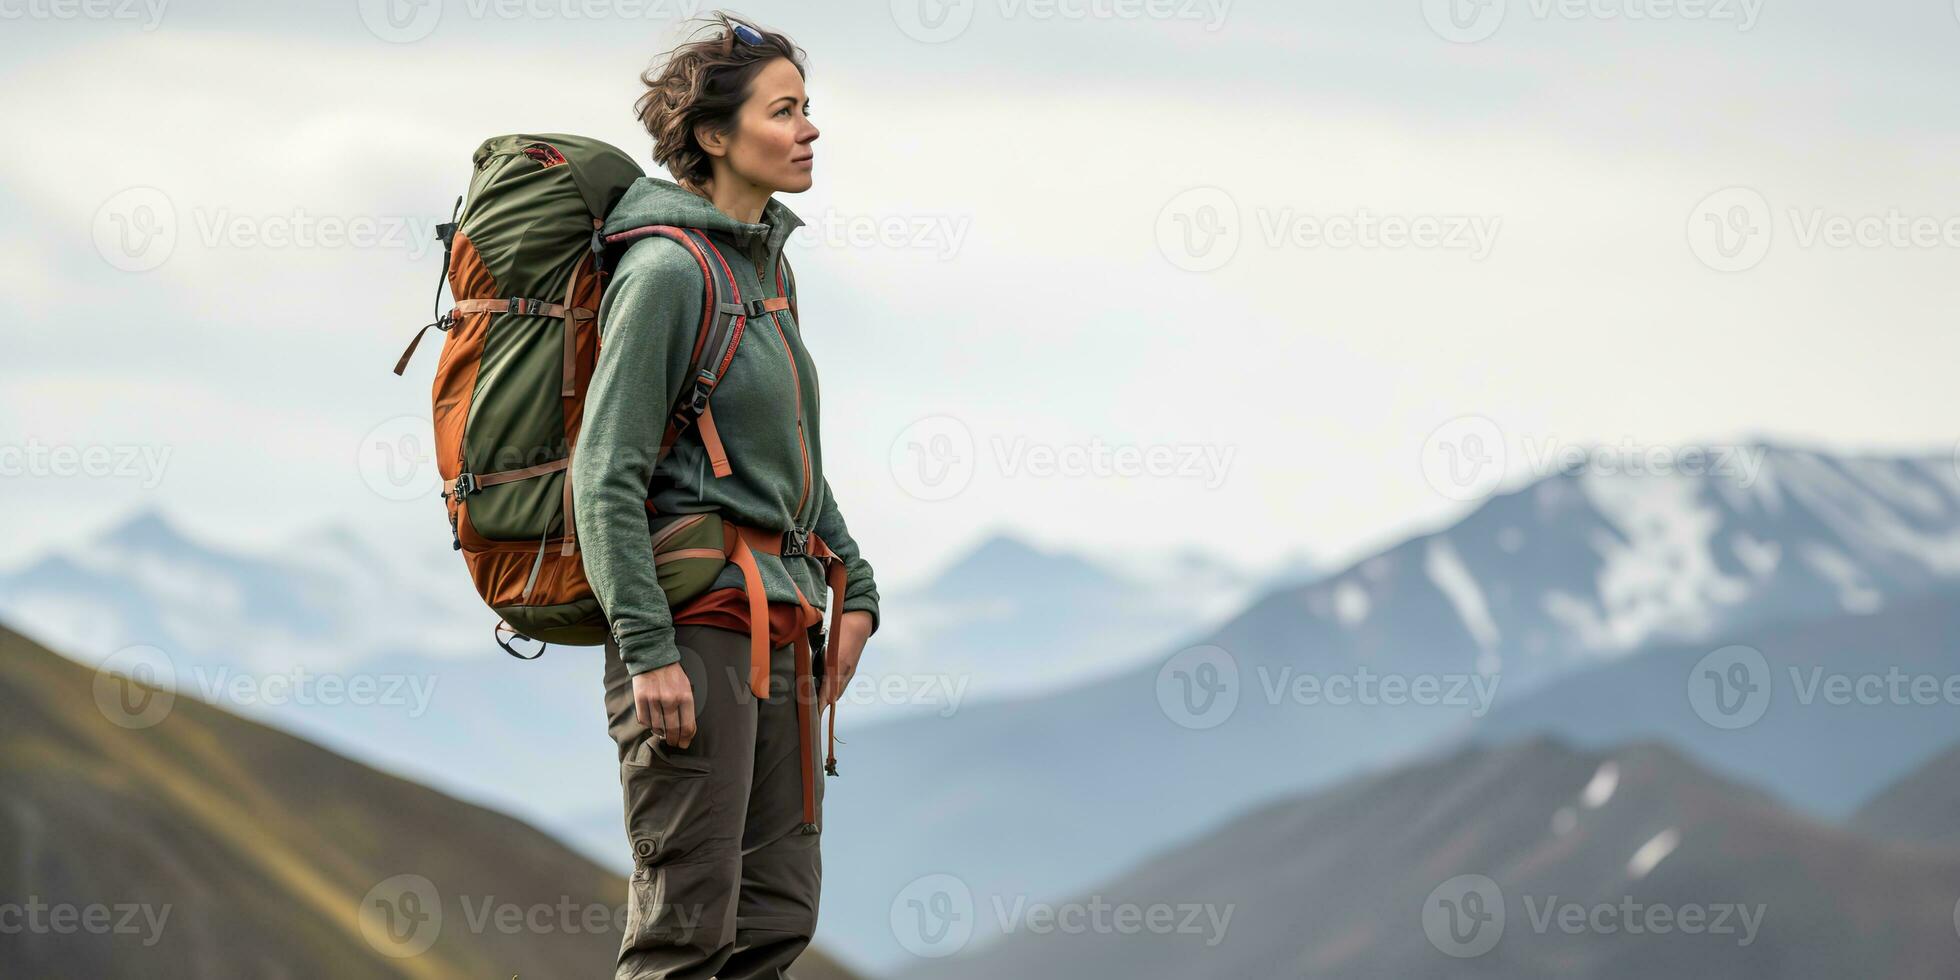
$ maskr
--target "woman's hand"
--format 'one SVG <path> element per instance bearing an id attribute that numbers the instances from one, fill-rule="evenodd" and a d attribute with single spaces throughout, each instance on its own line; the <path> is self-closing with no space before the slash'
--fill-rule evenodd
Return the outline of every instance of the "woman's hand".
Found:
<path id="1" fill-rule="evenodd" d="M 865 644 L 871 633 L 873 621 L 870 613 L 862 610 L 851 610 L 839 617 L 838 662 L 836 670 L 823 676 L 823 688 L 818 710 L 828 707 L 837 700 L 855 673 Z"/>
<path id="2" fill-rule="evenodd" d="M 696 732 L 696 717 L 692 685 L 680 661 L 634 675 L 631 681 L 637 721 L 676 748 L 686 748 Z"/>

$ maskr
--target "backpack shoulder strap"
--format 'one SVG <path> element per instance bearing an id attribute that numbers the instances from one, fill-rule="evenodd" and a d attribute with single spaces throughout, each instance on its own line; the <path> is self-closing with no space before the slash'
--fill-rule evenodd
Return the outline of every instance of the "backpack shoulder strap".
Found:
<path id="1" fill-rule="evenodd" d="M 698 229 L 656 225 L 622 231 L 605 237 L 608 247 L 623 247 L 641 238 L 659 236 L 680 243 L 698 262 L 704 281 L 703 317 L 696 331 L 686 386 L 677 396 L 655 463 L 669 452 L 687 430 L 699 423 L 704 445 L 717 478 L 733 473 L 717 433 L 710 407 L 710 398 L 731 364 L 742 335 L 748 312 L 741 298 L 739 282 L 714 244 Z"/>

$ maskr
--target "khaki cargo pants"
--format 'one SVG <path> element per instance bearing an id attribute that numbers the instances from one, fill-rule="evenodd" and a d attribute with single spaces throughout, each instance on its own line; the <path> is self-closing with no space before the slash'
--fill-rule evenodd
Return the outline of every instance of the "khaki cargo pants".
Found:
<path id="1" fill-rule="evenodd" d="M 741 980 L 791 977 L 787 969 L 811 941 L 817 920 L 821 876 L 820 835 L 800 832 L 804 814 L 797 713 L 792 686 L 794 645 L 786 644 L 771 652 L 770 699 L 756 699 L 748 685 L 749 639 L 743 633 L 686 623 L 675 630 L 682 661 L 696 699 L 697 733 L 685 750 L 655 739 L 634 717 L 630 679 L 614 642 L 606 643 L 605 703 L 619 755 L 628 839 L 634 856 L 625 931 L 616 966 L 616 980 Z M 811 704 L 808 740 L 820 827 L 824 774 L 817 763 L 819 711 Z"/>

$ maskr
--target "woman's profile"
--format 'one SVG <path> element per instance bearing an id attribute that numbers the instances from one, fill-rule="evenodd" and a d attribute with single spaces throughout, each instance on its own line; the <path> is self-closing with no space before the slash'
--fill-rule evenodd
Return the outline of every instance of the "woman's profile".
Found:
<path id="1" fill-rule="evenodd" d="M 619 757 L 626 829 L 634 863 L 618 977 L 782 978 L 815 932 L 821 879 L 820 711 L 839 697 L 878 621 L 878 591 L 822 471 L 817 373 L 796 320 L 794 275 L 783 258 L 784 241 L 801 220 L 774 196 L 811 188 L 817 130 L 810 120 L 802 51 L 787 38 L 716 13 L 705 33 L 675 47 L 649 69 L 635 110 L 653 140 L 652 157 L 675 178 L 640 177 L 609 214 L 603 232 L 609 242 L 625 241 L 599 311 L 601 342 L 571 473 L 584 568 L 607 620 L 605 704 Z M 714 365 L 703 414 L 660 454 L 678 401 L 697 388 L 695 337 L 726 312 L 733 356 Z M 673 543 L 718 526 L 738 560 Z M 811 662 L 810 634 L 829 618 L 833 663 Z M 718 286 L 724 310 L 705 309 L 704 274 L 730 278 Z M 708 569 L 684 589 L 670 571 L 690 564 Z"/>

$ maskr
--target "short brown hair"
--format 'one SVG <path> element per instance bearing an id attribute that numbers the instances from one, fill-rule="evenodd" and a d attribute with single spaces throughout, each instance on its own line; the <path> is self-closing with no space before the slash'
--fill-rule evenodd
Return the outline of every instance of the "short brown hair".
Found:
<path id="1" fill-rule="evenodd" d="M 801 75 L 805 73 L 805 53 L 787 37 L 718 11 L 704 18 L 703 29 L 715 32 L 712 36 L 685 41 L 657 61 L 640 78 L 648 88 L 635 104 L 636 115 L 654 140 L 653 159 L 667 169 L 679 184 L 698 191 L 713 174 L 710 159 L 693 135 L 697 126 L 706 125 L 715 133 L 731 131 L 738 108 L 749 98 L 752 82 L 763 66 L 779 57 L 789 59 Z M 761 43 L 749 43 L 734 35 L 737 24 L 755 30 Z"/>

